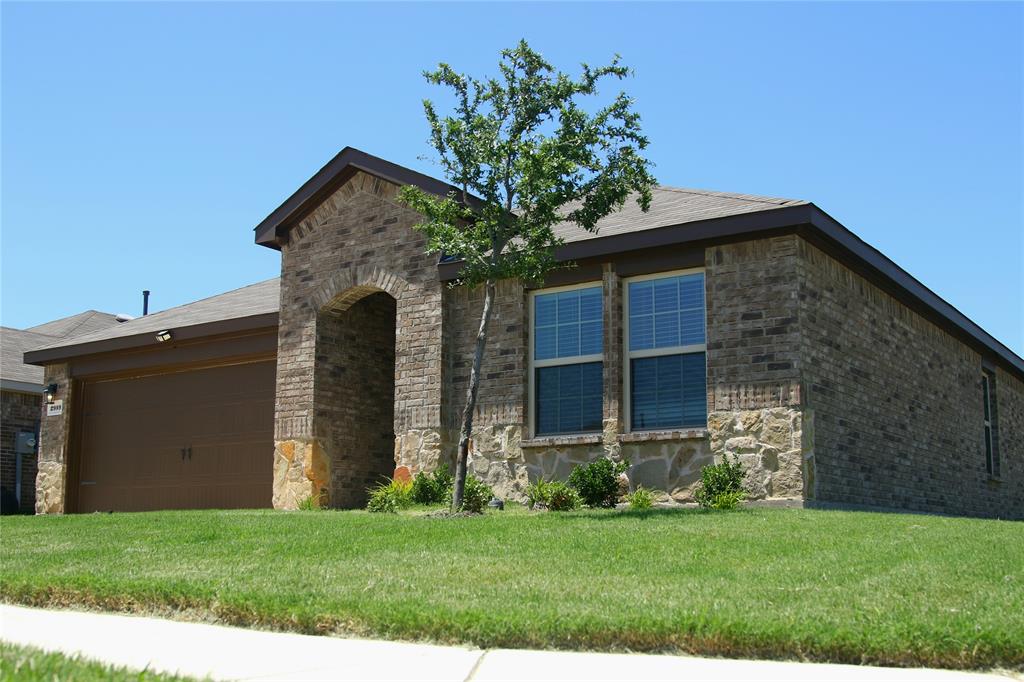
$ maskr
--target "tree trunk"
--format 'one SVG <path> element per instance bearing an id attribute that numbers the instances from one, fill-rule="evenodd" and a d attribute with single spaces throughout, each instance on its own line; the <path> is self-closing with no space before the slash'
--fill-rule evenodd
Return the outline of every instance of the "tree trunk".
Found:
<path id="1" fill-rule="evenodd" d="M 452 508 L 453 512 L 459 511 L 462 506 L 466 481 L 469 446 L 472 433 L 473 419 L 480 379 L 480 370 L 487 339 L 487 333 L 495 291 L 495 280 L 488 280 L 485 285 L 485 297 L 475 347 L 474 355 L 464 409 L 458 447 Z"/>

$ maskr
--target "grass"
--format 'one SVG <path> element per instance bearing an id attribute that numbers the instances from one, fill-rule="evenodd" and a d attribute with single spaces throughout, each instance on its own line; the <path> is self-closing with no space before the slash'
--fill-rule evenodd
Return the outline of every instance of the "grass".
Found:
<path id="1" fill-rule="evenodd" d="M 311 633 L 345 633 L 390 638 L 472 643 L 478 646 L 686 652 L 715 655 L 960 668 L 1024 668 L 1024 523 L 909 515 L 781 509 L 747 509 L 724 513 L 656 509 L 647 511 L 588 511 L 564 514 L 515 511 L 452 519 L 350 512 L 215 511 L 3 518 L 0 557 L 0 598 L 12 602 L 154 612 Z"/>
<path id="2" fill-rule="evenodd" d="M 148 671 L 135 671 L 124 668 L 110 666 L 78 657 L 71 657 L 58 653 L 45 652 L 38 649 L 0 642 L 0 682 L 50 682 L 62 680 L 74 680 L 78 682 L 187 682 L 190 678 L 155 673 Z"/>

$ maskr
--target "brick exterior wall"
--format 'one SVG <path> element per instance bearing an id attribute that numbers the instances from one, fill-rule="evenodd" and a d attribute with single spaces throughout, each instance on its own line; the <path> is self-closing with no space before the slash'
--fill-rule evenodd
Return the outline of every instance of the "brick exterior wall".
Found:
<path id="1" fill-rule="evenodd" d="M 613 262 L 604 263 L 596 283 L 602 285 L 604 302 L 603 427 L 601 433 L 530 439 L 529 406 L 529 295 L 521 282 L 503 281 L 498 287 L 483 366 L 470 459 L 470 470 L 494 486 L 499 495 L 521 499 L 528 483 L 541 477 L 564 479 L 575 465 L 603 456 L 628 459 L 632 465 L 627 474 L 633 483 L 661 490 L 681 501 L 691 501 L 701 467 L 728 452 L 739 457 L 748 469 L 748 487 L 753 498 L 796 497 L 802 495 L 802 419 L 799 407 L 797 301 L 795 280 L 783 273 L 795 270 L 797 248 L 795 237 L 708 249 L 706 273 L 708 297 L 721 303 L 708 307 L 709 355 L 709 428 L 683 432 L 627 433 L 623 419 L 623 313 L 624 279 L 617 274 Z M 410 471 L 429 470 L 451 461 L 464 401 L 474 341 L 482 305 L 482 290 L 456 287 L 445 292 L 444 338 L 447 373 L 445 432 L 425 459 L 412 447 L 396 451 L 399 464 Z M 758 361 L 754 375 L 746 371 L 752 354 L 772 358 Z M 744 286 L 753 277 L 757 287 Z"/>
<path id="2" fill-rule="evenodd" d="M 4 512 L 33 513 L 35 505 L 36 452 L 21 454 L 20 504 L 16 504 L 17 459 L 16 444 L 18 432 L 29 432 L 38 435 L 42 404 L 41 394 L 26 393 L 11 391 L 1 391 L 0 396 L 0 486 L 3 496 Z"/>
<path id="3" fill-rule="evenodd" d="M 996 373 L 998 439 L 1002 468 L 1001 481 L 990 480 L 985 468 L 981 381 L 982 359 L 977 353 L 815 247 L 801 240 L 799 258 L 801 365 L 807 405 L 814 412 L 814 483 L 807 495 L 816 501 L 978 516 L 1024 517 L 1024 385 L 1002 369 Z"/>
<path id="4" fill-rule="evenodd" d="M 798 323 L 796 270 L 799 238 L 792 235 L 762 240 L 742 242 L 713 247 L 706 250 L 706 286 L 709 411 L 795 406 L 800 405 L 800 328 Z"/>

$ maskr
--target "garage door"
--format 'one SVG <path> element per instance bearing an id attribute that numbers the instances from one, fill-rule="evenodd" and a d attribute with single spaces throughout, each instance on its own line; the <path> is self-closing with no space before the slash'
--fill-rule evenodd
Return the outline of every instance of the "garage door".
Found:
<path id="1" fill-rule="evenodd" d="M 275 362 L 259 362 L 135 378 L 88 382 L 83 387 L 77 510 L 81 512 L 203 508 L 243 508 L 266 507 L 271 505 L 272 481 Z"/>

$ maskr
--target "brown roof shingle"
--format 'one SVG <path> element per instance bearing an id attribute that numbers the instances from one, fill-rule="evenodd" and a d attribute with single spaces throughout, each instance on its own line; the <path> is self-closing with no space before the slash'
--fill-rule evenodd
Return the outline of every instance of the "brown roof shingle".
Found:
<path id="1" fill-rule="evenodd" d="M 763 211 L 809 203 L 802 200 L 776 198 L 744 194 L 659 186 L 652 191 L 652 201 L 648 212 L 644 213 L 633 199 L 628 200 L 621 210 L 608 215 L 598 222 L 596 232 L 588 232 L 571 223 L 563 223 L 555 227 L 555 235 L 569 243 L 670 226 L 680 225 L 685 223 Z"/>
<path id="2" fill-rule="evenodd" d="M 63 358 L 98 351 L 97 344 L 111 340 L 138 337 L 147 343 L 154 341 L 148 336 L 164 330 L 179 330 L 206 324 L 277 313 L 279 308 L 279 278 L 273 278 L 258 283 L 131 320 L 118 325 L 69 339 L 55 341 L 33 348 L 29 354 L 44 351 L 68 350 Z M 57 356 L 53 353 L 43 353 L 48 356 Z"/>

